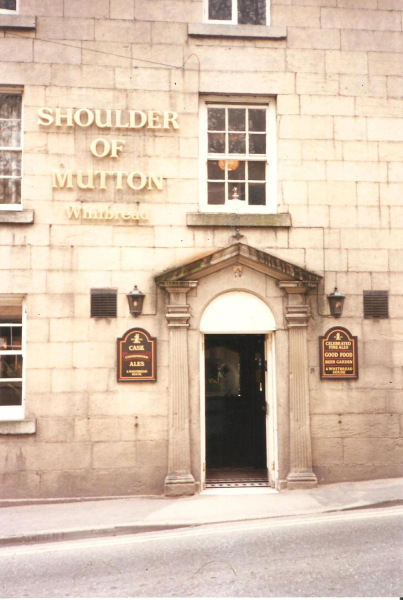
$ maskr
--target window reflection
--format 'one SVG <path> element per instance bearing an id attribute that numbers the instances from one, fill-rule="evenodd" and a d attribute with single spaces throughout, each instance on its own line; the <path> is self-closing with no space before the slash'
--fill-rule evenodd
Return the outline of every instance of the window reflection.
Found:
<path id="1" fill-rule="evenodd" d="M 17 406 L 22 404 L 22 389 L 23 367 L 22 344 L 22 306 L 0 305 L 0 406 Z"/>
<path id="2" fill-rule="evenodd" d="M 225 107 L 215 106 L 208 106 L 208 155 L 207 168 L 208 190 L 208 205 L 229 204 L 234 208 L 234 201 L 241 201 L 250 206 L 266 205 L 266 173 L 267 169 L 266 120 L 266 107 L 232 106 Z"/>
<path id="3" fill-rule="evenodd" d="M 230 349 L 222 346 L 216 346 L 206 350 L 206 396 L 215 396 L 240 395 L 240 381 L 239 377 L 240 367 L 240 356 L 239 352 Z"/>
<path id="4" fill-rule="evenodd" d="M 227 21 L 238 22 L 238 24 L 266 25 L 267 21 L 266 8 L 266 4 L 267 0 L 236 0 L 234 7 L 235 15 L 232 14 L 232 0 L 208 0 L 208 19 L 214 21 Z"/>
<path id="5" fill-rule="evenodd" d="M 21 139 L 21 121 L 22 99 L 21 95 L 15 94 L 0 93 L 0 204 L 21 204 L 21 162 L 22 158 Z M 5 4 L 3 0 L 3 9 Z"/>
<path id="6" fill-rule="evenodd" d="M 214 131 L 225 131 L 225 108 L 208 108 L 208 129 Z"/>
<path id="7" fill-rule="evenodd" d="M 243 24 L 266 25 L 266 0 L 238 0 L 238 23 Z"/>
<path id="8" fill-rule="evenodd" d="M 209 0 L 209 20 L 232 20 L 232 0 Z"/>
<path id="9" fill-rule="evenodd" d="M 246 109 L 242 108 L 228 108 L 228 127 L 229 131 L 246 131 L 245 124 L 245 119 Z"/>
<path id="10" fill-rule="evenodd" d="M 16 10 L 16 0 L 0 0 L 0 9 L 7 10 Z"/>

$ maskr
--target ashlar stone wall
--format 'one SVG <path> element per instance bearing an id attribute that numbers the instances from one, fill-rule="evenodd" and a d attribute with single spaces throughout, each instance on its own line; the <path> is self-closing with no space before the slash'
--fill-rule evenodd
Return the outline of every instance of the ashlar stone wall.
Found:
<path id="1" fill-rule="evenodd" d="M 1 497 L 59 497 L 162 493 L 167 468 L 168 412 L 168 335 L 163 292 L 156 289 L 154 277 L 165 270 L 231 243 L 233 230 L 223 227 L 187 227 L 186 213 L 199 211 L 199 94 L 258 95 L 277 98 L 278 212 L 291 214 L 292 228 L 242 228 L 243 241 L 324 276 L 317 296 L 310 296 L 312 318 L 308 333 L 314 470 L 320 482 L 403 476 L 403 301 L 403 0 L 271 0 L 272 28 L 286 28 L 286 39 L 261 39 L 188 36 L 188 24 L 202 23 L 202 0 L 21 0 L 21 14 L 36 17 L 35 31 L 0 29 L 0 85 L 24 86 L 24 208 L 36 211 L 34 225 L 0 225 L 0 294 L 21 293 L 27 297 L 26 415 L 37 419 L 36 435 L 0 435 Z M 51 169 L 115 169 L 115 159 L 95 159 L 89 152 L 90 142 L 101 135 L 95 126 L 70 130 L 38 125 L 39 107 L 172 110 L 179 113 L 180 130 L 119 132 L 126 145 L 118 167 L 164 175 L 164 190 L 139 191 L 52 189 Z M 340 324 L 359 337 L 360 375 L 356 382 L 319 381 L 318 337 L 333 325 L 324 296 L 336 287 L 347 296 Z M 154 384 L 117 384 L 116 379 L 116 339 L 136 324 L 158 338 L 158 382 Z M 65 211 L 73 202 L 90 209 L 101 204 L 124 210 L 139 207 L 148 211 L 148 222 L 71 221 Z M 89 317 L 90 288 L 118 287 L 118 319 L 96 320 Z M 389 320 L 363 320 L 362 290 L 379 290 L 390 291 Z M 144 314 L 135 321 L 129 314 L 125 295 L 135 283 L 146 295 Z M 198 372 L 198 352 L 192 346 L 189 355 L 191 373 Z M 277 373 L 279 390 L 286 389 L 287 371 Z M 197 408 L 198 385 L 192 378 L 192 401 Z M 192 420 L 192 435 L 198 447 L 197 416 Z"/>

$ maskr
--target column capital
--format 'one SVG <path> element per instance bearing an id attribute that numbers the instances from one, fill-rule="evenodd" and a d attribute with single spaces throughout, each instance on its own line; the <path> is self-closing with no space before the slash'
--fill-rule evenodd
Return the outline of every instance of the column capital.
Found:
<path id="1" fill-rule="evenodd" d="M 163 281 L 158 284 L 161 288 L 165 289 L 168 293 L 178 293 L 182 292 L 186 293 L 192 289 L 197 287 L 199 281 L 178 281 Z"/>
<path id="2" fill-rule="evenodd" d="M 285 316 L 288 328 L 301 327 L 306 327 L 310 316 L 309 307 L 306 303 L 306 294 L 313 288 L 318 287 L 316 282 L 294 281 L 281 281 L 278 283 L 279 287 L 287 292 L 288 302 L 286 309 Z"/>
<path id="3" fill-rule="evenodd" d="M 190 317 L 189 306 L 187 303 L 187 293 L 192 289 L 197 287 L 199 281 L 164 281 L 159 284 L 161 288 L 165 289 L 169 295 L 169 302 L 167 306 L 167 313 L 166 315 L 169 327 L 189 327 L 189 321 Z"/>
<path id="4" fill-rule="evenodd" d="M 286 310 L 285 316 L 287 323 L 288 328 L 303 327 L 307 327 L 308 323 L 311 316 L 309 310 L 309 306 L 305 304 L 297 304 L 295 305 L 287 305 Z"/>
<path id="5" fill-rule="evenodd" d="M 279 281 L 278 284 L 280 288 L 285 290 L 289 295 L 294 294 L 299 294 L 304 295 L 313 289 L 316 289 L 318 284 L 317 282 L 303 281 L 297 281 L 293 280 L 291 281 Z"/>

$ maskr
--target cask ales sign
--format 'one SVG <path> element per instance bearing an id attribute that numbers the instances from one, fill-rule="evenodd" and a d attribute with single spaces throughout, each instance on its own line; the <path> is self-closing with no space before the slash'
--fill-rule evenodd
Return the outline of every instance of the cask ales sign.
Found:
<path id="1" fill-rule="evenodd" d="M 120 382 L 151 382 L 155 382 L 157 378 L 156 349 L 157 340 L 146 331 L 140 328 L 134 328 L 127 331 L 122 338 L 118 338 L 117 343 L 117 381 Z"/>
<path id="2" fill-rule="evenodd" d="M 320 348 L 320 375 L 321 379 L 358 379 L 357 337 L 352 335 L 348 330 L 342 327 L 333 327 L 326 332 L 325 336 L 319 336 Z"/>

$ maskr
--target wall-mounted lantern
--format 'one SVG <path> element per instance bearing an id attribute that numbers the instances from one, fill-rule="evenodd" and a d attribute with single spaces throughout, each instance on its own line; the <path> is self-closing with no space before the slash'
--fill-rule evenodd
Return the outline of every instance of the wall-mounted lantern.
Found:
<path id="1" fill-rule="evenodd" d="M 135 317 L 139 316 L 142 311 L 145 294 L 138 290 L 137 286 L 134 286 L 134 289 L 129 293 L 127 295 L 129 306 L 130 313 Z"/>
<path id="2" fill-rule="evenodd" d="M 341 317 L 343 311 L 343 307 L 345 296 L 337 291 L 337 287 L 335 287 L 334 292 L 330 293 L 327 297 L 329 302 L 330 312 L 333 317 L 337 318 Z"/>

